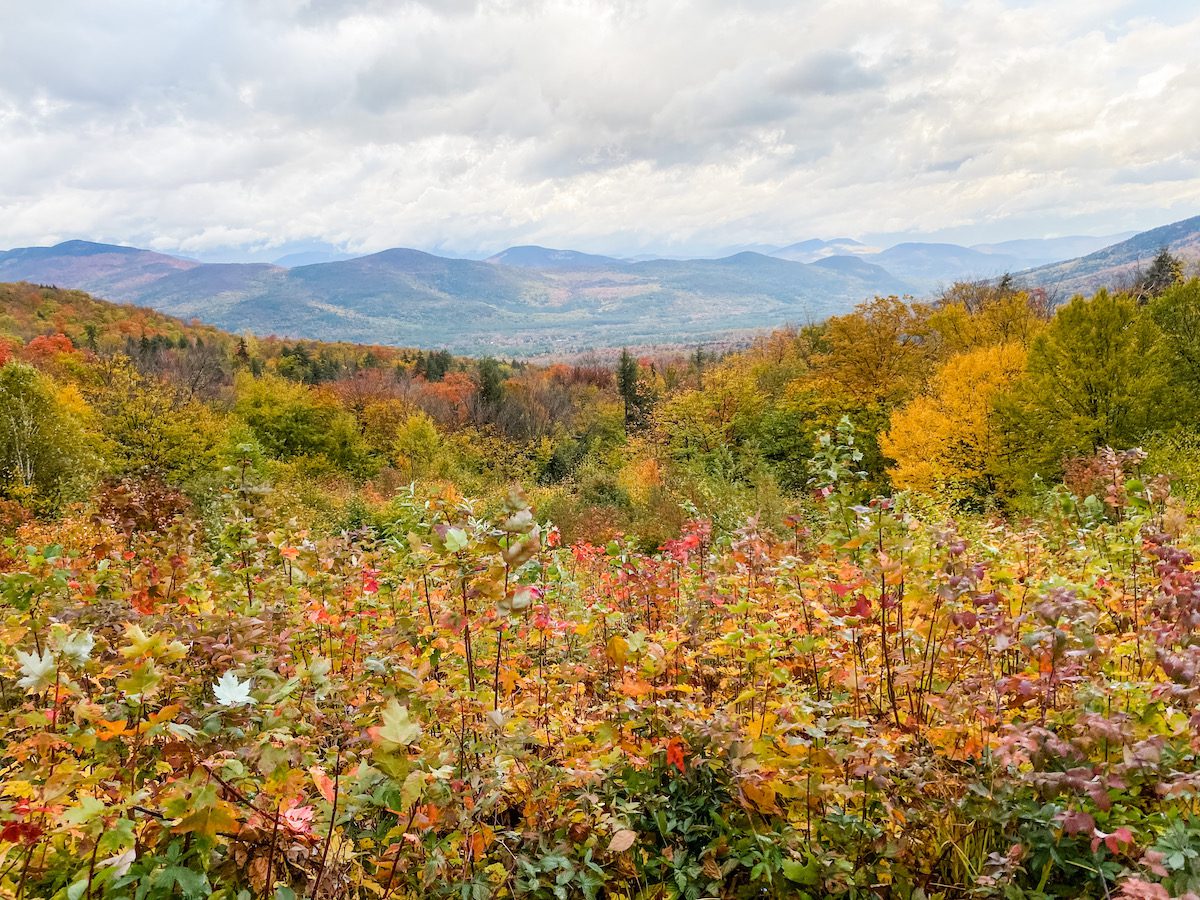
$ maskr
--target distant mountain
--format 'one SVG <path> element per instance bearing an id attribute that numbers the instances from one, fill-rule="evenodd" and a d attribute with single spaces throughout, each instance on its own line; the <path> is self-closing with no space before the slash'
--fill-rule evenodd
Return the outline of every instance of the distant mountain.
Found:
<path id="1" fill-rule="evenodd" d="M 987 254 L 999 255 L 1018 260 L 1024 269 L 1085 255 L 1132 237 L 1136 231 L 1105 236 L 1070 236 L 1042 239 L 1019 239 L 990 244 L 976 244 L 969 248 Z"/>
<path id="2" fill-rule="evenodd" d="M 832 263 L 808 265 L 745 251 L 722 259 L 619 261 L 577 252 L 518 247 L 485 261 L 446 258 L 411 249 L 395 249 L 353 259 L 289 267 L 267 264 L 203 264 L 129 248 L 93 245 L 85 251 L 73 243 L 52 248 L 32 248 L 0 253 L 0 277 L 88 290 L 112 300 L 141 304 L 183 318 L 195 317 L 231 331 L 415 346 L 443 346 L 462 353 L 496 352 L 514 356 L 636 344 L 691 343 L 719 339 L 789 323 L 803 324 L 843 312 L 875 294 L 907 293 L 910 285 L 875 266 Z"/>
<path id="3" fill-rule="evenodd" d="M 462 353 L 499 353 L 514 356 L 642 344 L 696 343 L 747 334 L 766 328 L 820 321 L 875 295 L 925 293 L 956 280 L 992 278 L 1026 269 L 1021 280 L 1069 291 L 1090 289 L 1147 263 L 1164 243 L 1183 256 L 1200 256 L 1200 217 L 1141 234 L 1067 262 L 1033 268 L 1029 260 L 1092 245 L 1103 238 L 1068 237 L 1041 241 L 1012 241 L 970 248 L 948 243 L 902 243 L 881 251 L 849 238 L 806 240 L 762 253 L 747 250 L 716 259 L 619 259 L 569 250 L 529 246 L 512 247 L 486 260 L 456 259 L 400 247 L 362 257 L 328 260 L 323 248 L 284 256 L 276 263 L 205 263 L 134 248 L 79 241 L 0 252 L 0 281 L 22 280 L 84 290 L 114 301 L 136 303 L 183 318 L 195 317 L 228 330 L 409 346 L 438 346 Z"/>
<path id="4" fill-rule="evenodd" d="M 289 268 L 331 262 L 343 261 L 354 257 L 349 254 L 323 250 L 311 250 L 287 254 L 274 260 L 273 265 Z"/>
<path id="5" fill-rule="evenodd" d="M 860 255 L 876 252 L 878 248 L 872 248 L 858 241 L 848 238 L 838 238 L 830 240 L 811 239 L 791 244 L 773 251 L 769 255 L 788 260 L 809 263 L 832 256 Z"/>
<path id="6" fill-rule="evenodd" d="M 862 255 L 861 259 L 882 267 L 896 276 L 923 289 L 931 289 L 960 280 L 974 280 L 995 277 L 1023 266 L 1016 257 L 984 252 L 954 244 L 940 243 L 906 242 L 880 252 Z"/>
<path id="7" fill-rule="evenodd" d="M 52 247 L 29 247 L 0 252 L 0 282 L 23 280 L 85 290 L 99 295 L 117 298 L 130 298 L 139 290 L 163 278 L 202 265 L 197 262 L 141 249 L 76 240 L 72 240 Z"/>
<path id="8" fill-rule="evenodd" d="M 1041 266 L 1017 273 L 1018 282 L 1025 285 L 1042 287 L 1063 298 L 1079 293 L 1090 293 L 1102 287 L 1118 287 L 1148 265 L 1163 246 L 1190 263 L 1200 260 L 1200 215 L 1150 230 L 1078 258 Z"/>
<path id="9" fill-rule="evenodd" d="M 859 256 L 834 255 L 821 258 L 811 264 L 815 266 L 859 278 L 865 281 L 870 280 L 882 280 L 891 279 L 899 283 L 886 269 Z"/>
<path id="10" fill-rule="evenodd" d="M 561 269 L 565 270 L 591 268 L 618 267 L 625 265 L 623 261 L 611 257 L 589 254 L 571 250 L 560 250 L 531 245 L 511 247 L 489 258 L 485 262 L 525 268 L 548 270 Z"/>

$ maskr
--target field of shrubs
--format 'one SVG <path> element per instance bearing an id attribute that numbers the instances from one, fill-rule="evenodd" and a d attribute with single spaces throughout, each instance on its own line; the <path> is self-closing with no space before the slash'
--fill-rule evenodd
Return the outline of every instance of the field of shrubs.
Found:
<path id="1" fill-rule="evenodd" d="M 1200 578 L 1194 558 L 1198 528 L 1163 480 L 1140 477 L 1141 454 L 1104 452 L 1094 461 L 1094 490 L 1083 500 L 1060 487 L 1022 524 L 976 516 L 954 521 L 907 494 L 862 504 L 855 499 L 857 454 L 847 433 L 825 437 L 811 468 L 815 501 L 790 519 L 782 536 L 750 522 L 726 535 L 697 518 L 654 553 L 621 541 L 569 545 L 515 493 L 493 517 L 452 491 L 395 502 L 393 520 L 333 536 L 311 533 L 277 513 L 271 491 L 246 459 L 207 518 L 187 513 L 161 485 L 127 483 L 109 490 L 92 513 L 21 525 L 0 558 L 0 715 L 6 740 L 0 754 L 0 895 L 17 898 L 383 898 L 1088 897 L 1173 898 L 1200 892 L 1197 752 L 1200 723 Z"/>

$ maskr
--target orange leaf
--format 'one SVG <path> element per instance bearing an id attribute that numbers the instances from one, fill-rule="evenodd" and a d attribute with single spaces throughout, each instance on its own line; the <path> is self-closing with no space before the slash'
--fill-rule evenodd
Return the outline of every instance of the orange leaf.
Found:
<path id="1" fill-rule="evenodd" d="M 126 721 L 121 719 L 111 721 L 100 719 L 98 725 L 96 736 L 99 741 L 107 741 L 126 733 L 128 729 Z"/>
<path id="2" fill-rule="evenodd" d="M 620 689 L 622 693 L 631 698 L 637 698 L 651 693 L 652 689 L 651 685 L 644 680 L 627 675 L 621 684 Z"/>
<path id="3" fill-rule="evenodd" d="M 323 769 L 317 766 L 312 766 L 308 770 L 318 791 L 325 800 L 331 804 L 334 802 L 334 785 L 332 779 L 325 773 Z"/>

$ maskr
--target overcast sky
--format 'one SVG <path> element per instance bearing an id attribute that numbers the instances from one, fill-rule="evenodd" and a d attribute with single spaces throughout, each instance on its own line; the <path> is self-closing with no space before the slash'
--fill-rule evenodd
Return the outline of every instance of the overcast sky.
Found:
<path id="1" fill-rule="evenodd" d="M 398 245 L 475 256 L 524 242 L 618 254 L 702 254 L 740 245 L 853 235 L 878 244 L 911 237 L 965 242 L 1140 230 L 1200 213 L 1200 5 L 1195 2 L 867 0 L 530 2 L 295 0 L 0 0 L 0 248 L 80 237 L 178 251 L 206 258 L 249 258 L 322 243 L 359 253 Z"/>

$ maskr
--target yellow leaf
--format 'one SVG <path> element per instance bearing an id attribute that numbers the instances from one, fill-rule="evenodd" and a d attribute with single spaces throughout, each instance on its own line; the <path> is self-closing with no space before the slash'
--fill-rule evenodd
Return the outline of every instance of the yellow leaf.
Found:
<path id="1" fill-rule="evenodd" d="M 237 826 L 237 820 L 232 807 L 228 802 L 218 800 L 214 804 L 198 809 L 186 816 L 174 827 L 173 831 L 178 834 L 193 833 L 211 837 L 221 832 L 233 831 Z"/>

